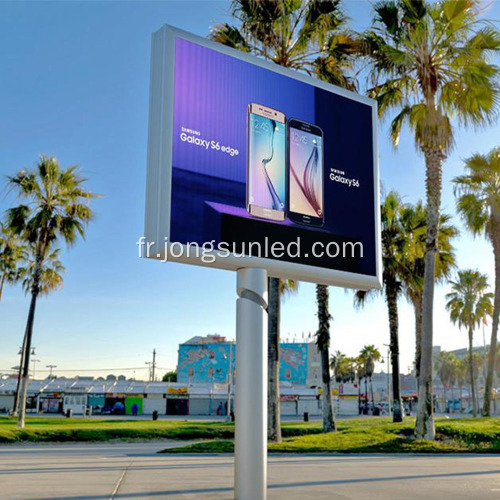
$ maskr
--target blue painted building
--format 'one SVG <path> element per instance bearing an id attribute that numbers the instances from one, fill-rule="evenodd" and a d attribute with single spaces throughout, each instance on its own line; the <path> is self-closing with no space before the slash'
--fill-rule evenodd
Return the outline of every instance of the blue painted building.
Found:
<path id="1" fill-rule="evenodd" d="M 234 342 L 229 342 L 223 337 L 216 335 L 210 335 L 203 337 L 197 336 L 180 345 L 178 353 L 178 383 L 227 383 L 230 362 L 234 376 L 236 356 L 236 347 Z M 319 358 L 315 344 L 311 342 L 303 342 L 301 343 L 283 343 L 280 347 L 280 381 L 299 386 L 315 386 L 319 384 L 320 371 Z"/>

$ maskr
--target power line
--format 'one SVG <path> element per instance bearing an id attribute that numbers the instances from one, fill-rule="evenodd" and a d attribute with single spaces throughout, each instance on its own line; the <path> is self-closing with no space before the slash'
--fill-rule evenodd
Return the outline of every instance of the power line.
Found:
<path id="1" fill-rule="evenodd" d="M 66 369 L 58 369 L 57 372 L 75 372 L 98 371 L 119 371 L 143 370 L 148 369 L 143 366 L 139 367 L 128 367 L 124 368 L 120 367 L 100 368 L 86 368 L 78 369 L 80 368 Z M 172 367 L 162 367 L 156 366 L 156 368 L 163 370 L 172 370 Z M 0 372 L 4 372 L 17 371 L 10 368 L 8 369 L 0 369 Z M 38 369 L 37 372 L 48 372 L 51 370 L 45 369 Z"/>

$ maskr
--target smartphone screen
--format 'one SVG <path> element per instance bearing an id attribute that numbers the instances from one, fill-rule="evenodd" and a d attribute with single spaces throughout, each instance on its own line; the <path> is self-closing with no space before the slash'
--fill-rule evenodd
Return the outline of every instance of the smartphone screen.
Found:
<path id="1" fill-rule="evenodd" d="M 247 177 L 247 208 L 250 214 L 260 217 L 276 220 L 284 220 L 285 216 L 286 190 L 286 131 L 285 118 L 283 114 L 270 108 L 252 104 L 249 108 L 248 125 L 248 154 Z"/>
<path id="2" fill-rule="evenodd" d="M 310 124 L 293 119 L 289 123 L 289 218 L 295 222 L 314 225 L 323 225 L 324 214 L 323 185 L 323 135 L 320 128 Z"/>

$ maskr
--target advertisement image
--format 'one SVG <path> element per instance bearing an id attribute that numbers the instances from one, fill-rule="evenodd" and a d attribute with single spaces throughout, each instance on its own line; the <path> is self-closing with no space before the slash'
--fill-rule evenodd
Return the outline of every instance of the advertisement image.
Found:
<path id="1" fill-rule="evenodd" d="M 271 64 L 252 64 L 236 51 L 174 34 L 168 38 L 171 90 L 171 119 L 165 132 L 171 146 L 167 200 L 168 209 L 158 217 L 167 217 L 169 243 L 186 246 L 210 244 L 215 249 L 223 248 L 232 256 L 263 258 L 266 262 L 323 268 L 325 272 L 336 271 L 374 278 L 378 272 L 377 232 L 376 227 L 377 199 L 374 125 L 375 115 L 373 102 L 356 94 L 309 79 L 303 82 L 292 72 Z M 227 265 L 221 257 L 213 264 L 217 267 L 236 268 L 237 264 Z M 269 251 L 273 248 L 284 249 L 278 254 Z"/>

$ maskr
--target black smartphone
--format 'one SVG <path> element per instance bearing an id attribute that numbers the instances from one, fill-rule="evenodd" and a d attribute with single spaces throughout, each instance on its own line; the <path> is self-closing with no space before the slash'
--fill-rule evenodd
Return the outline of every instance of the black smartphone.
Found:
<path id="1" fill-rule="evenodd" d="M 288 123 L 288 136 L 289 140 L 288 157 L 288 217 L 291 221 L 301 224 L 319 227 L 324 225 L 324 199 L 323 148 L 323 132 L 318 126 L 296 119 L 290 119 Z"/>

